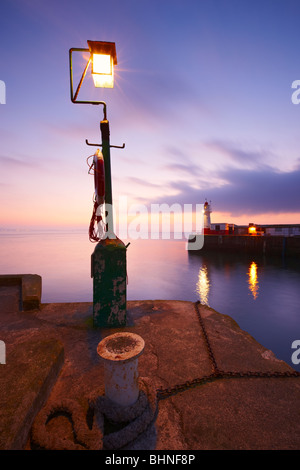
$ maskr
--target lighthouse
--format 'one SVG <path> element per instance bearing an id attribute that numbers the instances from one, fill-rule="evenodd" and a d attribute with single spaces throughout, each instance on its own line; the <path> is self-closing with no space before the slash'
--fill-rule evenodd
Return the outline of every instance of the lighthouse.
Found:
<path id="1" fill-rule="evenodd" d="M 206 199 L 206 202 L 204 204 L 204 221 L 203 225 L 204 229 L 204 234 L 206 234 L 210 233 L 211 227 L 211 222 L 210 215 L 212 211 L 211 208 L 211 200 L 209 204 L 207 201 Z"/>

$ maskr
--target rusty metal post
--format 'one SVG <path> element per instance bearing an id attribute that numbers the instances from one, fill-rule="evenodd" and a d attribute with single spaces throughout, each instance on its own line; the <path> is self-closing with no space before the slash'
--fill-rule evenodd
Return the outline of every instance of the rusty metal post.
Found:
<path id="1" fill-rule="evenodd" d="M 91 272 L 91 276 L 93 279 L 93 322 L 95 327 L 117 327 L 126 325 L 127 278 L 126 257 L 126 247 L 122 241 L 114 234 L 113 219 L 113 208 L 111 174 L 110 153 L 110 141 L 109 122 L 106 118 L 100 122 L 100 127 L 102 139 L 102 151 L 105 169 L 105 193 L 106 225 L 106 237 L 98 242 L 92 255 L 91 263 L 92 267 Z"/>
<path id="2" fill-rule="evenodd" d="M 104 362 L 105 380 L 105 395 L 113 402 L 122 406 L 132 406 L 137 400 L 139 395 L 138 372 L 138 358 L 142 353 L 144 349 L 144 340 L 137 334 L 126 332 L 121 332 L 109 336 L 103 339 L 98 345 L 97 352 Z"/>

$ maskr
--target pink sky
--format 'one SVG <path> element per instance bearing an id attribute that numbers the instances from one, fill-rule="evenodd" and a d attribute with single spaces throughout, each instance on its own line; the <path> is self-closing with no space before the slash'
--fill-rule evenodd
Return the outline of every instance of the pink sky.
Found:
<path id="1" fill-rule="evenodd" d="M 119 1 L 102 4 L 94 0 L 65 2 L 54 0 L 50 3 L 25 0 L 17 0 L 13 3 L 4 1 L 0 22 L 1 81 L 6 84 L 6 103 L 0 105 L 0 193 L 1 211 L 0 228 L 29 227 L 88 226 L 92 210 L 93 179 L 87 172 L 86 158 L 96 150 L 86 145 L 85 139 L 95 143 L 100 141 L 99 122 L 102 116 L 101 108 L 88 105 L 75 105 L 70 101 L 68 51 L 70 47 L 87 47 L 87 39 L 115 41 L 118 60 L 114 89 L 94 90 L 91 77 L 87 77 L 84 90 L 92 98 L 107 101 L 112 145 L 126 144 L 125 149 L 111 149 L 113 196 L 116 206 L 120 197 L 128 196 L 128 204 L 203 204 L 206 199 L 212 201 L 212 222 L 226 222 L 238 224 L 259 223 L 300 223 L 300 137 L 299 130 L 300 106 L 292 102 L 292 83 L 300 78 L 299 65 L 295 59 L 300 38 L 299 25 L 300 4 L 293 2 L 272 3 L 272 16 L 267 7 L 268 2 L 191 2 L 188 9 L 180 1 L 150 2 Z M 104 23 L 99 33 L 99 16 L 114 19 Z M 78 79 L 82 71 L 80 67 L 73 72 Z M 75 64 L 84 67 L 83 55 Z"/>

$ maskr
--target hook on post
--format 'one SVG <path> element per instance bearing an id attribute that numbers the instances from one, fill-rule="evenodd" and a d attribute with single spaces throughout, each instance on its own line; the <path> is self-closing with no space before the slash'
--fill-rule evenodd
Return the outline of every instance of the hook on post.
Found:
<path id="1" fill-rule="evenodd" d="M 87 138 L 86 141 L 85 141 L 87 145 L 92 146 L 102 147 L 102 144 L 99 143 L 99 144 L 90 143 Z M 123 149 L 124 147 L 125 149 L 125 144 L 124 142 L 122 146 L 120 146 L 110 145 L 110 147 Z"/>

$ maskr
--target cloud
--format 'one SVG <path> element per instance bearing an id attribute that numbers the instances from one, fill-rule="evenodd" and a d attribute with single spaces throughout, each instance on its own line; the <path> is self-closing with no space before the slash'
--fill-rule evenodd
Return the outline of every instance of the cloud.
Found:
<path id="1" fill-rule="evenodd" d="M 196 176 L 200 174 L 201 168 L 199 164 L 193 163 L 189 157 L 182 150 L 175 147 L 170 146 L 165 149 L 165 151 L 168 157 L 170 157 L 170 163 L 162 166 L 163 169 L 174 172 L 178 175 L 179 174 L 191 176 Z"/>
<path id="2" fill-rule="evenodd" d="M 255 169 L 256 170 L 229 169 L 219 172 L 218 176 L 224 179 L 227 183 L 218 187 L 210 187 L 207 191 L 194 188 L 188 182 L 176 181 L 169 186 L 178 193 L 174 195 L 161 196 L 160 200 L 151 201 L 151 203 L 157 202 L 171 204 L 175 203 L 186 204 L 196 204 L 203 203 L 206 198 L 212 201 L 214 208 L 219 212 L 228 212 L 236 216 L 244 214 L 258 214 L 280 212 L 287 213 L 300 212 L 300 200 L 299 196 L 300 174 L 300 169 L 289 172 L 279 172 L 273 169 L 268 168 L 263 170 Z"/>
<path id="3" fill-rule="evenodd" d="M 159 184 L 153 183 L 147 180 L 141 179 L 143 178 L 133 177 L 129 177 L 126 179 L 130 184 L 132 183 L 140 185 L 144 187 L 151 188 L 160 188 L 161 186 Z"/>
<path id="4" fill-rule="evenodd" d="M 213 191 L 212 197 L 219 201 L 220 210 L 227 210 L 238 215 L 246 213 L 250 214 L 278 212 L 300 212 L 300 200 L 299 196 L 300 170 L 288 172 L 280 172 L 270 168 L 262 170 L 240 170 L 242 169 L 229 170 L 223 173 L 223 177 L 228 181 L 228 184 Z"/>
<path id="5" fill-rule="evenodd" d="M 300 212 L 300 199 L 299 195 L 300 177 L 300 160 L 298 160 L 291 171 L 282 171 L 272 166 L 268 162 L 274 162 L 272 152 L 267 149 L 254 149 L 247 150 L 241 146 L 225 141 L 213 140 L 210 142 L 201 144 L 198 151 L 202 151 L 203 146 L 213 151 L 207 158 L 212 164 L 209 168 L 196 163 L 190 158 L 185 156 L 181 149 L 170 147 L 166 149 L 168 157 L 172 159 L 172 163 L 167 163 L 163 168 L 168 170 L 172 178 L 164 185 L 165 191 L 160 197 L 154 196 L 149 203 L 186 204 L 197 204 L 204 203 L 205 199 L 211 200 L 215 211 L 231 213 L 234 217 L 245 214 L 286 213 L 295 213 Z M 214 152 L 222 154 L 224 158 L 214 158 Z"/>
<path id="6" fill-rule="evenodd" d="M 131 82 L 129 78 L 122 78 L 122 90 L 118 91 L 123 94 L 123 99 L 130 103 L 130 108 L 134 110 L 134 115 L 138 117 L 137 125 L 141 125 L 143 121 L 152 127 L 156 126 L 161 129 L 164 127 L 168 128 L 174 122 L 178 125 L 185 114 L 191 114 L 193 110 L 199 118 L 211 112 L 209 107 L 199 91 L 199 90 L 189 78 L 184 75 L 174 74 L 170 77 L 170 70 L 160 71 L 156 69 L 148 72 L 144 71 L 137 76 Z"/>
<path id="7" fill-rule="evenodd" d="M 264 168 L 268 166 L 268 161 L 273 162 L 278 158 L 275 154 L 268 150 L 262 148 L 254 149 L 244 148 L 239 144 L 232 142 L 221 140 L 216 139 L 205 143 L 205 146 L 210 150 L 218 153 L 222 155 L 228 160 L 228 156 L 231 162 L 235 164 L 241 165 L 242 167 L 246 166 L 250 168 Z"/>
<path id="8" fill-rule="evenodd" d="M 21 167 L 19 166 L 26 167 L 30 168 L 38 166 L 36 160 L 32 159 L 21 159 L 4 155 L 0 155 L 0 162 L 1 166 L 3 165 L 7 167 Z"/>

